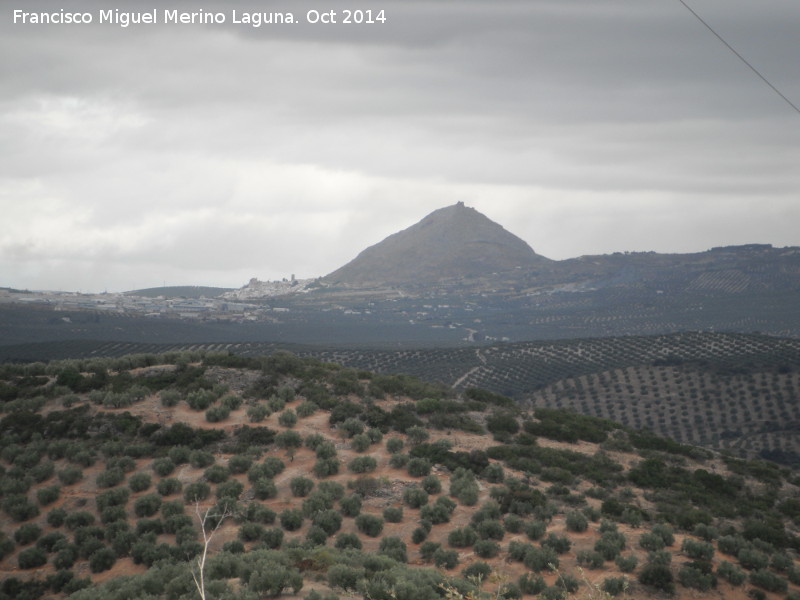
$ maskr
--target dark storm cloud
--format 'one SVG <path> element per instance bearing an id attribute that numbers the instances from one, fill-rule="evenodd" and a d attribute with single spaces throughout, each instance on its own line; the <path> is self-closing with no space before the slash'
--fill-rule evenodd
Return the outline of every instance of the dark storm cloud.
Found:
<path id="1" fill-rule="evenodd" d="M 239 285 L 251 276 L 318 275 L 333 270 L 363 248 L 441 206 L 462 200 L 500 221 L 542 253 L 556 258 L 618 250 L 688 251 L 732 242 L 798 243 L 790 223 L 800 217 L 797 207 L 800 118 L 677 2 L 594 0 L 529 1 L 259 2 L 213 0 L 202 7 L 207 11 L 337 9 L 359 6 L 387 11 L 386 26 L 153 26 L 23 27 L 10 24 L 9 6 L 0 15 L 0 201 L 12 226 L 0 236 L 0 265 L 9 285 L 75 288 L 67 277 L 54 281 L 62 263 L 79 265 L 69 277 L 83 277 L 80 287 L 124 287 L 129 279 L 163 281 L 160 269 L 187 283 Z M 797 31 L 800 17 L 793 0 L 744 1 L 694 0 L 691 5 L 789 97 L 800 101 Z M 24 10 L 176 8 L 196 11 L 197 2 L 73 2 L 24 2 Z M 681 227 L 683 236 L 668 235 L 669 226 Z"/>

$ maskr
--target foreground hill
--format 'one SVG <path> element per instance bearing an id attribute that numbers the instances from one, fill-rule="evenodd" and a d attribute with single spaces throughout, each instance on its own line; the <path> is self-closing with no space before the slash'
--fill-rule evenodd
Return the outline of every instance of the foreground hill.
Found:
<path id="1" fill-rule="evenodd" d="M 247 599 L 279 594 L 312 599 L 340 597 L 407 600 L 472 597 L 599 597 L 602 592 L 627 597 L 800 598 L 798 473 L 772 464 L 725 457 L 604 420 L 550 409 L 523 410 L 502 396 L 473 388 L 459 392 L 404 376 L 386 376 L 283 353 L 249 359 L 224 353 L 183 353 L 2 367 L 0 438 L 2 517 L 0 598 L 70 597 L 79 599 L 200 598 L 190 571 L 207 549 L 203 584 L 210 597 Z"/>

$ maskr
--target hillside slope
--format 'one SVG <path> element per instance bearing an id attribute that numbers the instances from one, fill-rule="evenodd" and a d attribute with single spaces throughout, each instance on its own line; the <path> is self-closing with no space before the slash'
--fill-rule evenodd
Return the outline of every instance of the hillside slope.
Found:
<path id="1" fill-rule="evenodd" d="M 248 599 L 281 594 L 314 600 L 336 596 L 402 600 L 471 597 L 598 597 L 600 591 L 645 599 L 667 592 L 678 598 L 798 598 L 800 593 L 798 474 L 769 464 L 728 458 L 603 420 L 552 410 L 522 411 L 502 396 L 476 390 L 461 394 L 405 376 L 385 376 L 280 353 L 251 360 L 223 353 L 188 353 L 0 368 L 2 534 L 0 538 L 0 598 L 72 597 L 77 599 L 198 598 L 189 570 L 203 550 L 203 531 L 210 533 L 223 515 L 208 547 L 210 555 L 204 571 L 207 590 L 216 597 Z"/>

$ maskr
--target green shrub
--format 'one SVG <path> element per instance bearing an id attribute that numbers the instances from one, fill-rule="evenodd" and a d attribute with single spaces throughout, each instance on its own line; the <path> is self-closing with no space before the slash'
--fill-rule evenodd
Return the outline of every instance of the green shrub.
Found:
<path id="1" fill-rule="evenodd" d="M 185 400 L 189 407 L 196 411 L 205 410 L 214 402 L 216 401 L 216 395 L 212 392 L 208 390 L 195 390 L 188 393 Z"/>
<path id="2" fill-rule="evenodd" d="M 489 539 L 502 540 L 505 534 L 505 530 L 503 526 L 499 521 L 492 519 L 487 519 L 480 522 L 476 527 L 476 531 L 480 539 Z"/>
<path id="3" fill-rule="evenodd" d="M 166 477 L 170 475 L 174 470 L 176 466 L 174 462 L 170 459 L 166 457 L 158 458 L 153 461 L 152 466 L 155 473 L 161 477 Z"/>
<path id="4" fill-rule="evenodd" d="M 751 547 L 743 547 L 739 552 L 737 556 L 740 565 L 746 569 L 753 570 L 763 569 L 767 567 L 769 563 L 769 556 L 763 552 L 761 552 Z"/>
<path id="5" fill-rule="evenodd" d="M 189 462 L 191 466 L 198 469 L 202 468 L 206 468 L 215 463 L 215 456 L 210 452 L 202 450 L 192 450 L 189 456 Z"/>
<path id="6" fill-rule="evenodd" d="M 441 544 L 430 541 L 426 541 L 421 544 L 419 549 L 421 557 L 425 560 L 428 561 L 432 560 L 435 552 L 441 548 Z"/>
<path id="7" fill-rule="evenodd" d="M 430 461 L 424 458 L 413 458 L 408 461 L 407 470 L 409 475 L 413 477 L 424 477 L 429 475 L 432 467 Z M 396 454 L 392 457 L 400 456 Z"/>
<path id="8" fill-rule="evenodd" d="M 592 569 L 597 569 L 603 567 L 605 561 L 603 555 L 596 551 L 585 550 L 581 550 L 576 553 L 577 564 Z"/>
<path id="9" fill-rule="evenodd" d="M 617 596 L 628 590 L 628 580 L 624 577 L 609 577 L 605 578 L 601 586 L 602 591 L 611 596 Z"/>
<path id="10" fill-rule="evenodd" d="M 570 574 L 566 573 L 560 573 L 557 577 L 555 583 L 556 586 L 565 590 L 570 594 L 574 594 L 578 590 L 580 583 L 577 578 Z"/>
<path id="11" fill-rule="evenodd" d="M 678 572 L 678 582 L 685 587 L 695 589 L 702 591 L 707 591 L 716 586 L 716 579 L 713 574 L 707 573 L 690 563 L 682 566 Z"/>
<path id="12" fill-rule="evenodd" d="M 560 536 L 552 532 L 548 537 L 541 542 L 542 546 L 551 548 L 558 554 L 563 554 L 569 551 L 571 547 L 571 542 L 567 536 Z"/>
<path id="13" fill-rule="evenodd" d="M 47 563 L 47 554 L 40 548 L 34 547 L 30 547 L 19 552 L 17 559 L 18 565 L 20 569 L 30 569 L 37 568 Z"/>
<path id="14" fill-rule="evenodd" d="M 246 456 L 240 455 L 235 455 L 228 460 L 227 471 L 228 473 L 239 474 L 247 472 L 252 465 L 252 460 Z"/>
<path id="15" fill-rule="evenodd" d="M 75 530 L 93 525 L 95 521 L 95 516 L 91 513 L 87 511 L 75 511 L 67 514 L 64 523 L 67 529 L 74 531 Z"/>
<path id="16" fill-rule="evenodd" d="M 230 472 L 228 468 L 221 465 L 215 464 L 204 470 L 204 478 L 211 483 L 218 484 L 227 480 L 230 476 Z"/>
<path id="17" fill-rule="evenodd" d="M 384 523 L 383 519 L 374 515 L 366 514 L 359 514 L 354 521 L 359 531 L 368 536 L 373 537 L 377 537 L 382 533 Z"/>
<path id="18" fill-rule="evenodd" d="M 60 569 L 68 569 L 72 567 L 77 559 L 78 558 L 77 549 L 74 545 L 70 545 L 57 552 L 52 561 L 55 568 Z"/>
<path id="19" fill-rule="evenodd" d="M 272 479 L 262 477 L 253 482 L 252 488 L 255 497 L 261 500 L 265 500 L 277 497 L 277 487 Z"/>
<path id="20" fill-rule="evenodd" d="M 693 540 L 689 538 L 684 538 L 681 549 L 686 555 L 695 560 L 699 560 L 710 561 L 714 554 L 714 548 L 710 543 Z"/>
<path id="21" fill-rule="evenodd" d="M 32 467 L 29 472 L 30 475 L 36 483 L 41 483 L 51 478 L 55 473 L 55 466 L 53 462 L 49 460 L 45 460 Z"/>
<path id="22" fill-rule="evenodd" d="M 539 548 L 528 545 L 523 546 L 527 546 L 524 550 L 522 561 L 526 568 L 537 573 L 544 570 L 553 570 L 559 567 L 559 560 L 556 552 L 552 547 L 544 546 Z"/>
<path id="23" fill-rule="evenodd" d="M 250 573 L 247 581 L 248 589 L 253 591 L 261 597 L 266 596 L 278 596 L 282 593 L 284 589 L 291 588 L 295 594 L 301 589 L 303 584 L 302 575 L 294 568 L 284 566 L 280 563 L 267 560 L 257 562 L 254 570 Z"/>
<path id="24" fill-rule="evenodd" d="M 60 485 L 51 485 L 39 489 L 36 493 L 37 499 L 40 505 L 45 506 L 54 502 L 59 498 L 60 492 Z"/>
<path id="25" fill-rule="evenodd" d="M 296 411 L 298 418 L 305 418 L 310 416 L 316 412 L 319 408 L 316 403 L 306 400 L 304 400 L 297 406 Z"/>
<path id="26" fill-rule="evenodd" d="M 420 483 L 423 490 L 432 495 L 440 493 L 442 489 L 441 484 L 438 478 L 434 475 L 429 475 L 424 477 Z"/>
<path id="27" fill-rule="evenodd" d="M 750 573 L 749 579 L 751 583 L 770 592 L 777 593 L 784 593 L 787 591 L 788 587 L 786 580 L 766 569 L 758 569 Z"/>
<path id="28" fill-rule="evenodd" d="M 420 508 L 428 503 L 428 495 L 421 487 L 413 486 L 405 489 L 403 493 L 403 500 L 410 508 Z"/>
<path id="29" fill-rule="evenodd" d="M 337 458 L 320 458 L 316 460 L 313 468 L 313 472 L 317 477 L 322 478 L 339 473 L 340 463 Z"/>
<path id="30" fill-rule="evenodd" d="M 221 405 L 212 406 L 206 410 L 205 415 L 206 421 L 210 423 L 216 423 L 221 422 L 227 419 L 230 415 L 231 411 L 229 407 Z"/>
<path id="31" fill-rule="evenodd" d="M 659 523 L 652 526 L 651 533 L 660 537 L 662 540 L 665 546 L 672 546 L 675 540 L 672 527 L 663 523 Z"/>
<path id="32" fill-rule="evenodd" d="M 638 563 L 637 557 L 633 554 L 629 554 L 627 555 L 620 555 L 615 559 L 615 563 L 621 572 L 627 573 L 632 572 L 636 567 Z"/>
<path id="33" fill-rule="evenodd" d="M 173 407 L 177 405 L 183 398 L 182 394 L 178 390 L 172 389 L 167 389 L 159 391 L 159 399 L 162 406 L 167 407 Z"/>
<path id="34" fill-rule="evenodd" d="M 495 541 L 488 539 L 476 541 L 473 546 L 473 550 L 478 557 L 482 558 L 494 558 L 499 554 L 500 546 Z"/>
<path id="35" fill-rule="evenodd" d="M 183 495 L 186 502 L 191 503 L 204 500 L 209 497 L 211 490 L 209 484 L 203 481 L 197 481 L 187 485 L 184 489 L 184 493 Z"/>
<path id="36" fill-rule="evenodd" d="M 391 454 L 396 454 L 402 451 L 404 444 L 403 439 L 396 437 L 392 437 L 387 439 L 386 443 L 386 447 L 387 451 Z"/>
<path id="37" fill-rule="evenodd" d="M 463 468 L 458 467 L 450 478 L 450 495 L 457 498 L 463 505 L 471 506 L 477 503 L 479 489 L 473 473 Z"/>
<path id="38" fill-rule="evenodd" d="M 93 552 L 89 559 L 89 565 L 92 573 L 99 573 L 111 569 L 117 560 L 117 556 L 114 551 L 107 547 L 103 547 Z"/>
<path id="39" fill-rule="evenodd" d="M 655 561 L 651 560 L 643 566 L 638 576 L 638 580 L 640 583 L 664 592 L 668 594 L 673 594 L 675 589 L 672 572 L 669 564 L 661 561 Z"/>
<path id="40" fill-rule="evenodd" d="M 125 478 L 125 473 L 121 468 L 116 467 L 114 468 L 108 469 L 100 473 L 96 477 L 96 484 L 102 488 L 108 488 L 118 486 Z"/>
<path id="41" fill-rule="evenodd" d="M 311 450 L 318 453 L 319 448 L 325 444 L 329 444 L 332 451 L 331 456 L 336 456 L 336 447 L 329 443 L 323 435 L 318 433 L 308 434 L 304 440 L 304 445 Z M 318 458 L 324 458 L 324 456 L 317 455 Z"/>
<path id="42" fill-rule="evenodd" d="M 277 527 L 266 529 L 262 536 L 262 545 L 269 549 L 277 549 L 281 547 L 284 535 L 283 530 Z"/>
<path id="43" fill-rule="evenodd" d="M 217 498 L 221 500 L 223 499 L 227 499 L 235 501 L 240 497 L 244 490 L 243 484 L 237 480 L 232 479 L 218 485 L 215 493 Z"/>
<path id="44" fill-rule="evenodd" d="M 379 554 L 386 556 L 398 562 L 403 563 L 407 563 L 407 551 L 406 544 L 398 537 L 388 536 L 382 538 L 379 547 Z"/>
<path id="45" fill-rule="evenodd" d="M 47 552 L 51 553 L 58 549 L 65 548 L 68 544 L 66 536 L 62 533 L 58 531 L 52 531 L 40 537 L 36 542 L 36 546 L 41 548 Z M 13 542 L 11 545 L 13 550 Z"/>
<path id="46" fill-rule="evenodd" d="M 738 567 L 727 561 L 721 561 L 717 569 L 717 574 L 724 579 L 733 585 L 737 586 L 742 584 L 746 579 L 745 573 Z"/>
<path id="47" fill-rule="evenodd" d="M 351 439 L 350 444 L 351 449 L 358 453 L 364 452 L 370 447 L 371 443 L 371 438 L 366 434 L 362 433 L 356 435 Z"/>
<path id="48" fill-rule="evenodd" d="M 454 568 L 459 563 L 458 553 L 454 550 L 447 550 L 440 548 L 433 553 L 433 560 L 435 565 L 439 568 L 448 570 Z"/>
<path id="49" fill-rule="evenodd" d="M 419 544 L 423 542 L 427 539 L 428 534 L 428 530 L 423 527 L 416 527 L 412 532 L 411 540 L 415 544 Z"/>
<path id="50" fill-rule="evenodd" d="M 168 458 L 176 465 L 189 463 L 190 459 L 191 453 L 190 449 L 185 446 L 178 445 L 170 448 L 168 452 Z"/>
<path id="51" fill-rule="evenodd" d="M 328 584 L 332 587 L 337 587 L 346 590 L 355 590 L 357 584 L 360 579 L 364 578 L 366 571 L 362 568 L 352 567 L 341 563 L 335 564 L 328 569 L 327 578 Z"/>
<path id="52" fill-rule="evenodd" d="M 130 490 L 127 488 L 116 488 L 99 493 L 96 497 L 95 501 L 98 511 L 101 511 L 110 506 L 119 506 L 124 505 L 127 503 L 130 496 Z"/>
<path id="53" fill-rule="evenodd" d="M 484 469 L 481 475 L 487 482 L 492 483 L 500 483 L 504 481 L 505 475 L 503 468 L 500 464 L 496 463 L 492 463 Z"/>
<path id="54" fill-rule="evenodd" d="M 349 471 L 356 473 L 365 473 L 374 471 L 377 467 L 377 462 L 372 456 L 358 456 L 351 460 L 348 465 Z"/>
<path id="55" fill-rule="evenodd" d="M 588 528 L 588 520 L 583 513 L 576 511 L 569 511 L 566 516 L 566 526 L 569 531 L 578 532 L 585 532 Z"/>
<path id="56" fill-rule="evenodd" d="M 244 511 L 243 516 L 247 521 L 256 522 L 264 524 L 270 524 L 274 523 L 276 516 L 275 512 L 271 509 L 258 502 L 253 501 L 249 503 Z"/>
<path id="57" fill-rule="evenodd" d="M 472 546 L 478 539 L 477 533 L 470 527 L 466 527 L 462 528 L 458 528 L 451 531 L 448 535 L 448 543 L 451 547 L 458 548 L 463 548 Z"/>
<path id="58" fill-rule="evenodd" d="M 14 533 L 14 538 L 17 543 L 21 545 L 27 545 L 37 540 L 42 535 L 42 528 L 33 523 L 23 523 Z"/>
<path id="59" fill-rule="evenodd" d="M 389 466 L 393 468 L 400 469 L 405 468 L 408 463 L 410 458 L 408 454 L 402 453 L 395 453 L 390 456 L 389 462 Z"/>
<path id="60" fill-rule="evenodd" d="M 290 489 L 294 497 L 305 497 L 310 493 L 314 486 L 313 480 L 300 476 L 290 479 Z"/>
<path id="61" fill-rule="evenodd" d="M 280 425 L 287 428 L 291 428 L 295 426 L 298 420 L 297 415 L 292 409 L 287 409 L 281 413 L 278 417 L 278 421 Z"/>
<path id="62" fill-rule="evenodd" d="M 250 423 L 255 423 L 261 422 L 266 418 L 271 415 L 271 411 L 267 405 L 267 404 L 258 402 L 250 405 L 246 408 L 245 413 Z"/>
<path id="63" fill-rule="evenodd" d="M 72 485 L 83 479 L 83 473 L 81 468 L 75 465 L 67 465 L 64 469 L 57 471 L 57 476 L 63 485 Z"/>
<path id="64" fill-rule="evenodd" d="M 665 546 L 663 538 L 661 536 L 651 533 L 644 533 L 640 536 L 638 545 L 645 550 L 653 552 L 654 551 L 662 550 Z"/>
<path id="65" fill-rule="evenodd" d="M 46 521 L 50 526 L 55 527 L 61 527 L 64 523 L 67 513 L 63 508 L 59 507 L 53 509 L 49 511 L 46 517 Z"/>
<path id="66" fill-rule="evenodd" d="M 362 546 L 360 539 L 355 533 L 340 533 L 337 537 L 334 545 L 338 549 L 342 549 L 342 550 L 351 548 L 357 550 L 361 550 Z"/>
<path id="67" fill-rule="evenodd" d="M 266 530 L 261 524 L 250 522 L 246 522 L 240 526 L 238 534 L 239 538 L 244 542 L 260 541 L 264 537 Z"/>
<path id="68" fill-rule="evenodd" d="M 147 489 L 151 486 L 151 480 L 150 476 L 146 473 L 136 473 L 130 476 L 128 483 L 129 488 L 134 492 L 139 492 L 143 491 Z"/>
<path id="69" fill-rule="evenodd" d="M 338 511 L 331 509 L 316 512 L 313 517 L 312 524 L 324 531 L 327 536 L 333 535 L 335 533 L 341 528 L 342 518 Z"/>
<path id="70" fill-rule="evenodd" d="M 156 486 L 156 491 L 162 496 L 167 496 L 181 492 L 182 486 L 181 482 L 176 478 L 166 478 L 159 481 Z"/>
<path id="71" fill-rule="evenodd" d="M 420 511 L 420 518 L 424 519 L 434 524 L 440 524 L 449 522 L 453 509 L 443 502 L 438 502 L 444 498 L 440 497 L 432 504 L 428 504 L 422 507 Z"/>
<path id="72" fill-rule="evenodd" d="M 535 575 L 531 573 L 525 573 L 518 578 L 517 583 L 520 589 L 524 594 L 537 595 L 541 593 L 546 587 L 546 583 L 541 575 Z"/>
<path id="73" fill-rule="evenodd" d="M 360 513 L 362 504 L 362 500 L 359 495 L 353 494 L 340 500 L 340 509 L 343 515 L 347 517 L 357 517 Z"/>
<path id="74" fill-rule="evenodd" d="M 719 538 L 717 543 L 719 551 L 734 556 L 738 556 L 739 553 L 747 544 L 746 540 L 739 535 L 724 535 Z"/>
<path id="75" fill-rule="evenodd" d="M 296 509 L 285 509 L 280 513 L 279 517 L 281 525 L 286 531 L 294 531 L 300 528 L 303 522 L 303 516 L 300 510 Z"/>
<path id="76" fill-rule="evenodd" d="M 523 529 L 528 538 L 532 540 L 537 540 L 541 539 L 544 535 L 546 531 L 547 525 L 544 521 L 534 520 L 525 524 Z"/>
<path id="77" fill-rule="evenodd" d="M 386 522 L 393 523 L 397 523 L 402 522 L 403 518 L 403 511 L 402 507 L 388 507 L 383 510 L 383 517 Z"/>
<path id="78" fill-rule="evenodd" d="M 291 454 L 295 450 L 303 446 L 303 439 L 301 435 L 292 429 L 288 429 L 282 431 L 275 436 L 275 444 L 280 448 L 282 448 Z"/>

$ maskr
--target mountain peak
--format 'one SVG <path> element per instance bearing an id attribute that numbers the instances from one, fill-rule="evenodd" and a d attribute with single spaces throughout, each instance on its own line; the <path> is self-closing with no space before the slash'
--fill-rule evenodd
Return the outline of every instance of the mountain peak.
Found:
<path id="1" fill-rule="evenodd" d="M 352 285 L 379 284 L 423 284 L 434 283 L 446 278 L 477 276 L 494 272 L 530 267 L 548 259 L 537 255 L 528 244 L 479 212 L 460 201 L 453 205 L 436 210 L 411 227 L 389 236 L 381 242 L 364 250 L 354 260 L 325 277 L 328 282 Z"/>

